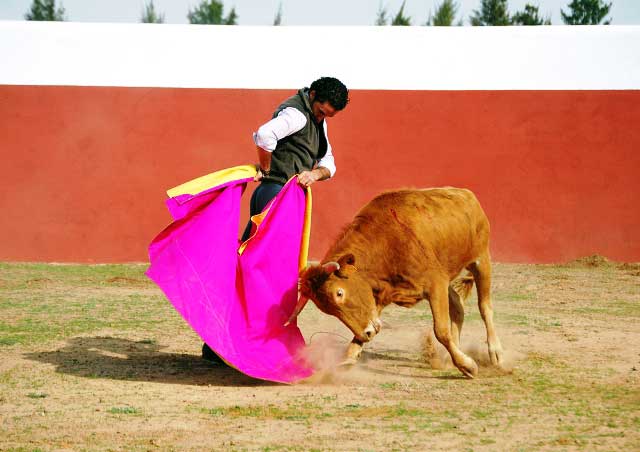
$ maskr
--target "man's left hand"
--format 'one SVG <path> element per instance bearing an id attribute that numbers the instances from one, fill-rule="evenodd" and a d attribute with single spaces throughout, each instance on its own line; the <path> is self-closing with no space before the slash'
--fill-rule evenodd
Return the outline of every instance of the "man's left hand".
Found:
<path id="1" fill-rule="evenodd" d="M 298 184 L 302 186 L 303 187 L 308 187 L 312 184 L 318 180 L 318 177 L 314 171 L 302 171 L 298 176 Z"/>

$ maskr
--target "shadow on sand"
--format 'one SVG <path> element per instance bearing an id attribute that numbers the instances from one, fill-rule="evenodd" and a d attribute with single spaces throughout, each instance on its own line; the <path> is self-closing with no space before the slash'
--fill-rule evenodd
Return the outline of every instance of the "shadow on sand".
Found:
<path id="1" fill-rule="evenodd" d="M 103 378 L 121 380 L 154 382 L 191 385 L 234 386 L 264 386 L 278 384 L 251 378 L 223 364 L 217 364 L 206 361 L 199 355 L 162 352 L 163 347 L 151 341 L 134 341 L 126 339 L 110 337 L 76 337 L 69 340 L 64 347 L 51 351 L 27 353 L 23 356 L 27 359 L 55 365 L 56 372 L 89 378 Z"/>

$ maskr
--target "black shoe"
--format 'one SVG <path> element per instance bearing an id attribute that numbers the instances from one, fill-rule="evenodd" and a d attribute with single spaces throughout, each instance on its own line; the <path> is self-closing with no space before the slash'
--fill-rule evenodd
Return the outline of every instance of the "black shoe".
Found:
<path id="1" fill-rule="evenodd" d="M 220 357 L 220 356 L 213 351 L 206 343 L 203 343 L 202 350 L 202 358 L 213 363 L 220 364 L 226 364 Z"/>

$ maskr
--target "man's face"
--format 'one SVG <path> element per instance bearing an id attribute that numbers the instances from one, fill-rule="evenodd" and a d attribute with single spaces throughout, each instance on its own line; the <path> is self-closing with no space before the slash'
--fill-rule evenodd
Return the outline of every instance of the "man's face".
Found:
<path id="1" fill-rule="evenodd" d="M 315 118 L 317 123 L 319 123 L 327 117 L 333 117 L 338 111 L 327 101 L 323 102 L 315 101 L 315 91 L 311 91 L 309 96 L 311 103 L 312 112 Z"/>

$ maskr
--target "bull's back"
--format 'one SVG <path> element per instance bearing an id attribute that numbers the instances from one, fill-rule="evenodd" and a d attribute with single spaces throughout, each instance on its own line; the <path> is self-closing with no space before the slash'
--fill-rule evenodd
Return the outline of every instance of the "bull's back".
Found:
<path id="1" fill-rule="evenodd" d="M 409 245 L 413 241 L 419 241 L 423 249 L 432 251 L 441 263 L 452 273 L 459 271 L 488 247 L 489 233 L 489 222 L 478 200 L 470 190 L 450 187 L 441 188 L 397 190 L 383 193 L 375 198 L 361 210 L 358 216 L 378 221 L 388 234 L 396 234 Z"/>

